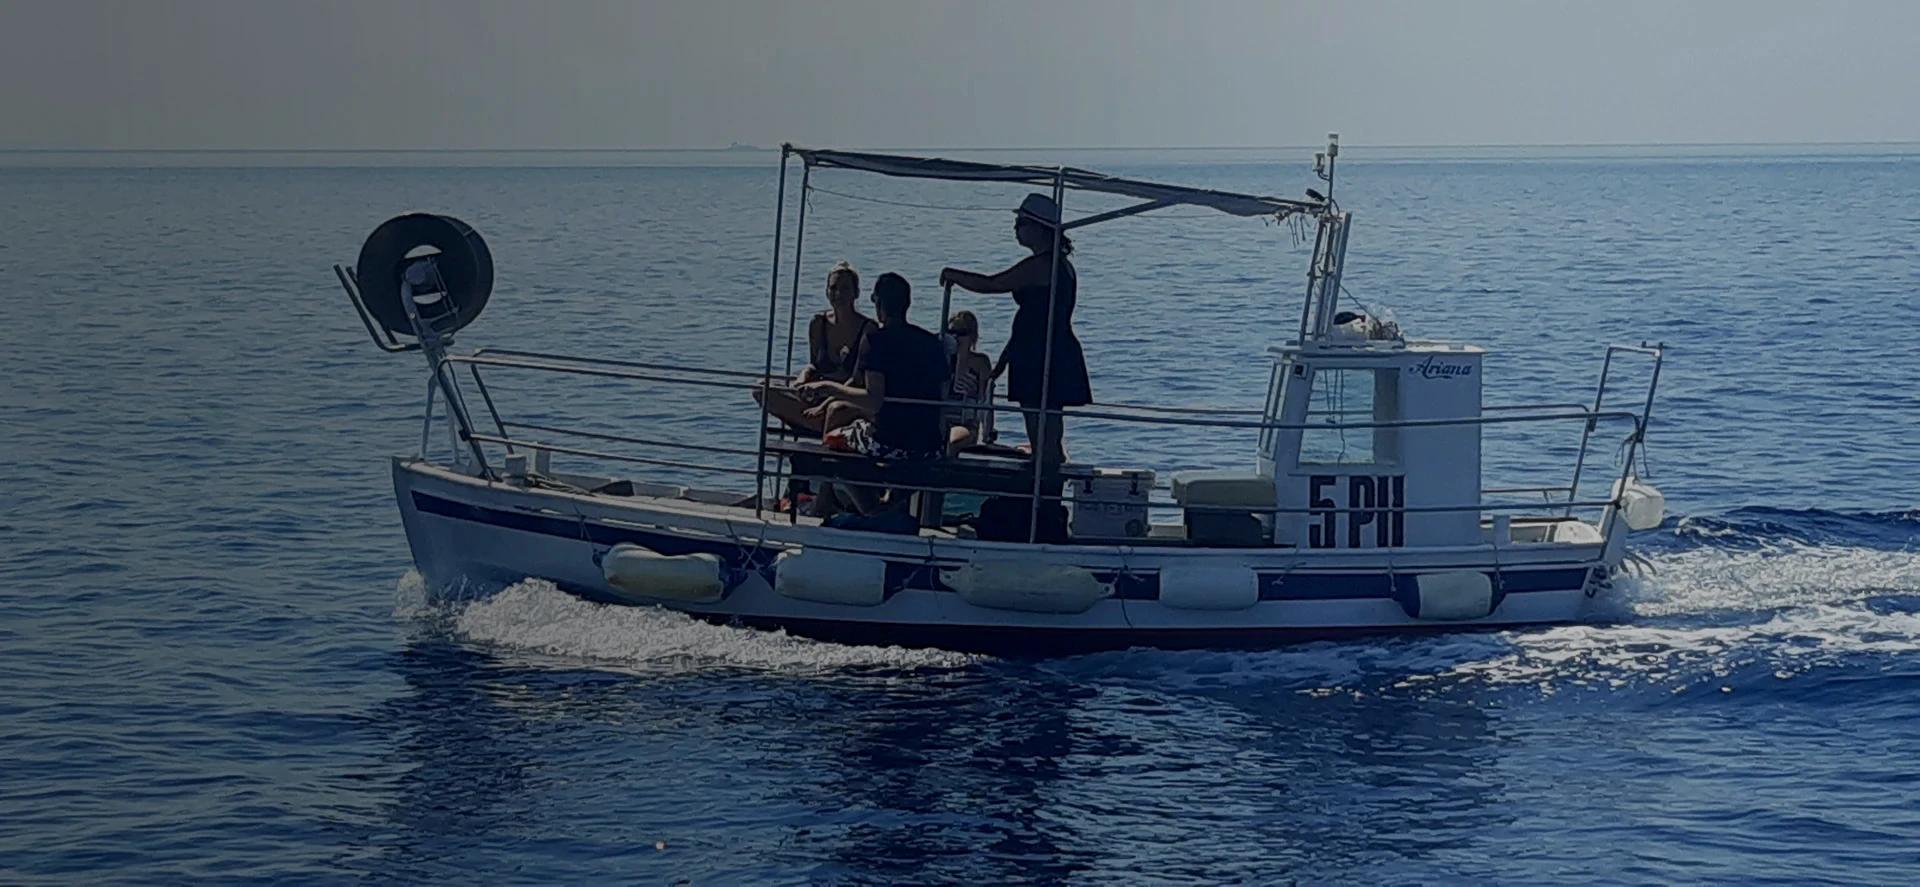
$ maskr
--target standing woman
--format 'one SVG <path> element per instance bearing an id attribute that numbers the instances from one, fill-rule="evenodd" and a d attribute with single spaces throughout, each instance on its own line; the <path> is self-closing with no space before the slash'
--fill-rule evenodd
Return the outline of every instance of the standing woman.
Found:
<path id="1" fill-rule="evenodd" d="M 1014 238 L 1031 254 L 999 274 L 985 275 L 949 267 L 941 272 L 941 282 L 982 294 L 1010 293 L 1017 305 L 1011 333 L 994 372 L 1009 373 L 1008 398 L 1028 410 L 1053 410 L 1092 403 L 1090 381 L 1081 344 L 1074 333 L 1071 321 L 1077 298 L 1077 275 L 1069 258 L 1072 242 L 1056 231 L 1060 223 L 1059 206 L 1050 198 L 1038 193 L 1028 195 L 1015 212 Z M 1065 461 L 1061 415 L 1047 416 L 1043 432 L 1040 414 L 1026 413 L 1024 417 L 1034 453 L 1044 468 L 1055 469 Z M 1047 362 L 1050 299 L 1051 303 L 1052 355 L 1050 367 Z M 1053 255 L 1057 238 L 1060 255 Z"/>

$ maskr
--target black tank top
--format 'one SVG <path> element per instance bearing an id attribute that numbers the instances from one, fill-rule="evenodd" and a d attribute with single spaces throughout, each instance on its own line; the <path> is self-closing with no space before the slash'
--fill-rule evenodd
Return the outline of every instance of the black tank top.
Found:
<path id="1" fill-rule="evenodd" d="M 831 376 L 843 376 L 852 373 L 862 342 L 877 326 L 871 318 L 862 317 L 862 323 L 852 340 L 847 346 L 844 361 L 832 343 L 830 333 L 831 326 L 826 312 L 815 315 L 810 325 L 809 337 L 811 345 L 810 363 L 816 373 Z"/>

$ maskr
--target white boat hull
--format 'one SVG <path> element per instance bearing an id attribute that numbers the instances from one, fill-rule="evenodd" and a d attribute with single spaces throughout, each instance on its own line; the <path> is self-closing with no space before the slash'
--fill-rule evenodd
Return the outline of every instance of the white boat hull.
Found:
<path id="1" fill-rule="evenodd" d="M 502 585 L 537 576 L 581 597 L 611 603 L 633 603 L 634 595 L 608 584 L 600 562 L 614 544 L 629 543 L 667 554 L 711 553 L 732 566 L 727 594 L 712 604 L 662 600 L 656 604 L 712 621 L 774 629 L 834 641 L 1039 655 L 1133 647 L 1247 647 L 1364 633 L 1453 630 L 1567 622 L 1585 618 L 1612 568 L 1600 543 L 1544 543 L 1421 549 L 1308 551 L 1283 548 L 1196 548 L 1180 546 L 1028 545 L 837 530 L 744 509 L 681 500 L 584 494 L 473 478 L 416 458 L 394 461 L 395 491 L 416 564 L 430 582 Z M 1024 612 L 971 605 L 942 581 L 941 571 L 982 560 L 1082 567 L 1113 586 L 1115 594 L 1078 613 Z M 781 552 L 800 549 L 885 559 L 885 589 L 876 605 L 839 604 L 797 599 L 775 590 L 772 563 Z M 1241 609 L 1199 609 L 1169 606 L 1158 599 L 1158 575 L 1164 567 L 1196 564 L 1251 569 L 1258 579 L 1258 599 Z M 1485 572 L 1496 590 L 1491 611 L 1479 619 L 1417 619 L 1409 599 L 1420 575 Z"/>

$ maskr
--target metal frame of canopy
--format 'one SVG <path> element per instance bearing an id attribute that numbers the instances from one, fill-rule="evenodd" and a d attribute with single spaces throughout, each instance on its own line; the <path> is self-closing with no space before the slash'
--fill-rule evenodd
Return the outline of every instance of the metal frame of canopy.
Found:
<path id="1" fill-rule="evenodd" d="M 995 164 L 888 154 L 808 149 L 786 145 L 783 151 L 799 156 L 808 168 L 842 168 L 898 177 L 954 181 L 975 181 L 1048 186 L 1057 183 L 1066 189 L 1140 198 L 1148 202 L 1111 213 L 1105 213 L 1063 224 L 1069 229 L 1164 207 L 1179 205 L 1201 206 L 1232 215 L 1284 217 L 1291 214 L 1316 212 L 1326 207 L 1324 202 L 1251 195 L 1125 178 L 1077 168 Z"/>
<path id="2" fill-rule="evenodd" d="M 1047 330 L 1040 391 L 1051 393 L 1060 238 L 1068 230 L 1176 206 L 1198 206 L 1241 217 L 1269 217 L 1278 220 L 1297 214 L 1318 215 L 1334 207 L 1330 200 L 1306 201 L 1186 187 L 1120 177 L 1072 167 L 985 163 L 882 153 L 809 149 L 782 144 L 777 201 L 763 379 L 769 384 L 774 377 L 774 344 L 777 325 L 787 175 L 790 158 L 799 157 L 803 166 L 790 292 L 786 374 L 792 374 L 810 178 L 815 168 L 853 170 L 895 177 L 950 181 L 989 182 L 1051 188 L 1053 201 L 1063 214 L 1055 228 L 1049 284 Z M 1143 202 L 1067 222 L 1064 215 L 1064 196 L 1070 190 L 1130 197 Z M 1045 471 L 1039 441 L 1034 442 L 1028 542 L 1037 541 Z M 762 397 L 756 470 L 756 516 L 762 513 L 766 496 L 768 407 Z M 1051 421 L 1065 421 L 1062 408 L 1048 406 L 1044 397 L 1039 409 L 1019 408 L 1022 415 L 1038 413 L 1037 434 L 1044 441 Z M 943 288 L 942 329 L 951 312 L 951 286 Z"/>

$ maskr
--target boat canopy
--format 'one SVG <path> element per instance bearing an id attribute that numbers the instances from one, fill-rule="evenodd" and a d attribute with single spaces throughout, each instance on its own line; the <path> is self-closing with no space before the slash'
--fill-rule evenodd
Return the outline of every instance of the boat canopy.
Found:
<path id="1" fill-rule="evenodd" d="M 787 145 L 784 149 L 800 157 L 808 168 L 841 168 L 907 178 L 1014 183 L 1118 195 L 1150 201 L 1155 207 L 1181 205 L 1200 206 L 1236 216 L 1284 218 L 1295 213 L 1316 214 L 1328 208 L 1324 202 L 1251 195 L 1208 189 L 1179 186 L 1119 177 L 1071 167 L 988 163 L 880 153 L 808 149 Z M 1077 227 L 1089 220 L 1069 221 L 1065 227 Z"/>

